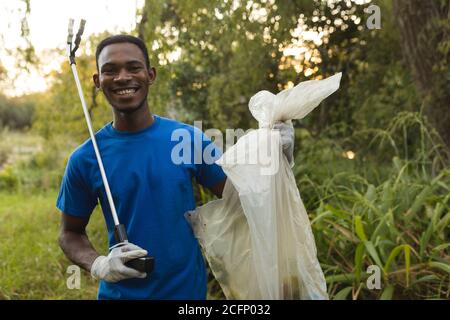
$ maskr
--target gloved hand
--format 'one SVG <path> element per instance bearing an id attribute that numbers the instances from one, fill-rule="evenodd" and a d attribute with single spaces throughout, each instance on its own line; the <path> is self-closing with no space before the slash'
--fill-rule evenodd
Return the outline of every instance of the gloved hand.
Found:
<path id="1" fill-rule="evenodd" d="M 294 138 L 295 134 L 293 125 L 291 120 L 284 122 L 278 122 L 274 124 L 273 129 L 277 129 L 280 130 L 282 148 L 283 152 L 287 159 L 291 167 L 294 165 L 293 153 L 294 149 Z"/>
<path id="2" fill-rule="evenodd" d="M 125 266 L 126 262 L 133 259 L 146 256 L 147 255 L 147 251 L 131 243 L 124 244 L 126 245 L 116 247 L 110 251 L 109 256 L 99 256 L 93 263 L 91 269 L 91 275 L 96 279 L 100 279 L 109 282 L 117 282 L 125 279 L 134 278 L 145 278 L 147 273 L 142 273 L 134 269 Z"/>

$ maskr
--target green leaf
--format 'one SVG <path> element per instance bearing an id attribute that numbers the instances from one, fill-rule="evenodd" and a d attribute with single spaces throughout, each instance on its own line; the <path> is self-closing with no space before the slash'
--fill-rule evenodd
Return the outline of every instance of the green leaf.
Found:
<path id="1" fill-rule="evenodd" d="M 394 191 L 389 181 L 388 181 L 383 184 L 383 189 L 382 196 L 380 200 L 380 206 L 379 204 L 380 211 L 384 212 L 391 208 L 392 204 L 393 201 L 395 197 L 394 195 Z"/>
<path id="2" fill-rule="evenodd" d="M 425 251 L 427 247 L 431 236 L 435 229 L 435 228 L 432 221 L 430 221 L 428 226 L 425 232 L 421 235 L 419 243 L 419 256 L 421 257 L 425 257 Z"/>
<path id="3" fill-rule="evenodd" d="M 311 225 L 313 225 L 319 222 L 323 219 L 327 217 L 332 216 L 332 213 L 330 211 L 326 211 L 321 213 L 317 216 L 311 221 Z"/>
<path id="4" fill-rule="evenodd" d="M 403 170 L 402 169 L 402 164 L 400 159 L 396 156 L 393 159 L 393 164 L 396 170 L 397 171 Z"/>
<path id="5" fill-rule="evenodd" d="M 443 204 L 444 203 L 437 203 L 433 213 L 432 220 L 433 225 L 436 227 L 440 218 L 441 215 L 445 208 Z"/>
<path id="6" fill-rule="evenodd" d="M 333 300 L 347 300 L 347 297 L 351 291 L 353 287 L 349 286 L 351 287 L 347 287 L 341 290 L 337 293 L 336 294 L 333 298 Z"/>
<path id="7" fill-rule="evenodd" d="M 388 273 L 388 270 L 390 265 L 395 258 L 403 249 L 404 252 L 405 266 L 406 280 L 406 284 L 407 288 L 409 286 L 410 274 L 410 252 L 411 248 L 408 244 L 404 244 L 398 246 L 391 250 L 391 252 L 389 256 L 383 269 L 385 273 Z"/>
<path id="8" fill-rule="evenodd" d="M 327 203 L 324 207 L 325 209 L 329 211 L 334 215 L 344 220 L 349 220 L 349 213 L 345 212 L 347 211 L 340 210 L 328 204 Z"/>
<path id="9" fill-rule="evenodd" d="M 326 222 L 330 224 L 336 229 L 346 238 L 350 241 L 354 242 L 358 242 L 358 240 L 350 230 L 340 225 L 329 220 L 325 220 Z"/>
<path id="10" fill-rule="evenodd" d="M 413 286 L 420 283 L 425 282 L 441 281 L 440 280 L 440 278 L 438 276 L 434 275 L 426 275 L 414 281 L 413 281 L 411 285 Z"/>
<path id="11" fill-rule="evenodd" d="M 448 227 L 450 220 L 450 212 L 449 212 L 441 219 L 440 220 L 437 224 L 436 229 L 438 232 L 442 232 L 443 229 L 448 228 Z"/>
<path id="12" fill-rule="evenodd" d="M 382 295 L 380 296 L 380 300 L 392 300 L 393 295 L 394 291 L 394 286 L 392 285 L 388 285 L 383 291 Z"/>
<path id="13" fill-rule="evenodd" d="M 413 214 L 417 214 L 424 204 L 428 197 L 431 193 L 433 191 L 432 187 L 428 186 L 420 192 L 416 197 L 410 209 L 410 210 Z"/>
<path id="14" fill-rule="evenodd" d="M 409 287 L 410 277 L 410 254 L 411 248 L 409 245 L 405 245 L 404 248 L 405 261 L 406 277 L 406 286 Z"/>
<path id="15" fill-rule="evenodd" d="M 383 269 L 385 273 L 387 273 L 390 265 L 395 258 L 403 249 L 404 245 L 399 245 L 397 246 L 391 250 L 391 251 L 385 265 Z"/>
<path id="16" fill-rule="evenodd" d="M 372 242 L 370 241 L 364 241 L 364 246 L 365 244 L 366 249 L 369 254 L 373 259 L 377 265 L 381 268 L 383 267 L 377 251 L 376 250 Z"/>
<path id="17" fill-rule="evenodd" d="M 206 194 L 202 186 L 199 186 L 199 190 L 200 194 L 201 203 L 206 203 Z"/>
<path id="18" fill-rule="evenodd" d="M 449 247 L 450 247 L 450 243 L 446 243 L 439 245 L 433 248 L 432 251 L 433 252 L 435 253 L 443 250 Z"/>
<path id="19" fill-rule="evenodd" d="M 390 209 L 381 219 L 371 236 L 371 241 L 375 241 L 376 238 L 379 234 L 384 226 L 386 226 L 388 221 L 391 220 L 392 220 L 392 212 Z"/>
<path id="20" fill-rule="evenodd" d="M 365 195 L 366 199 L 370 202 L 372 202 L 376 200 L 376 189 L 371 183 L 368 187 L 367 191 Z"/>
<path id="21" fill-rule="evenodd" d="M 346 273 L 348 274 L 343 274 L 327 276 L 325 279 L 326 281 L 326 283 L 346 283 L 346 282 L 350 283 L 354 281 L 355 279 L 355 275 L 352 273 Z"/>
<path id="22" fill-rule="evenodd" d="M 357 284 L 359 284 L 361 279 L 361 273 L 363 257 L 364 256 L 365 248 L 364 243 L 359 243 L 356 249 L 355 254 L 354 262 L 355 264 L 355 272 L 356 280 Z"/>
<path id="23" fill-rule="evenodd" d="M 355 217 L 355 230 L 357 235 L 361 241 L 366 241 L 368 240 L 363 227 L 362 220 L 361 216 L 357 215 Z"/>
<path id="24" fill-rule="evenodd" d="M 450 274 L 450 264 L 443 263 L 439 262 L 430 262 L 429 265 L 430 267 L 439 269 Z"/>

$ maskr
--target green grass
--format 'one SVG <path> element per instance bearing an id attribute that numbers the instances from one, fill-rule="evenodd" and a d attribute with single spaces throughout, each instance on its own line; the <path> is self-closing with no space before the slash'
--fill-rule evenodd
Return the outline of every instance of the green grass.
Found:
<path id="1" fill-rule="evenodd" d="M 29 159 L 34 154 L 42 149 L 43 144 L 43 140 L 40 136 L 33 134 L 29 132 L 11 131 L 4 129 L 0 132 L 0 168 L 5 164 L 10 163 L 14 163 L 18 161 L 25 161 Z"/>
<path id="2" fill-rule="evenodd" d="M 66 282 L 70 274 L 66 273 L 68 266 L 72 264 L 64 255 L 58 245 L 57 241 L 60 217 L 59 212 L 55 207 L 56 192 L 50 192 L 43 194 L 23 194 L 0 193 L 0 299 L 96 299 L 97 282 L 93 280 L 87 272 L 81 271 L 81 286 L 79 290 L 75 289 L 71 290 L 67 288 Z M 100 212 L 96 210 L 88 227 L 88 233 L 93 244 L 102 253 L 107 247 L 103 218 Z"/>

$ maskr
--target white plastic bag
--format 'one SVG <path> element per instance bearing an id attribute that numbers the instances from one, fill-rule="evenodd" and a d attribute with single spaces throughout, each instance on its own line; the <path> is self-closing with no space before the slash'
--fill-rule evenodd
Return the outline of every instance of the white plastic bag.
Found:
<path id="1" fill-rule="evenodd" d="M 267 91 L 260 91 L 250 99 L 249 106 L 252 115 L 258 120 L 260 128 L 241 137 L 236 144 L 227 150 L 217 162 L 222 167 L 228 178 L 222 198 L 208 203 L 187 214 L 188 219 L 204 251 L 213 273 L 222 288 L 227 299 L 328 299 L 324 276 L 318 261 L 315 243 L 308 216 L 303 204 L 291 169 L 281 150 L 279 131 L 271 129 L 275 122 L 303 118 L 317 106 L 320 102 L 338 89 L 341 77 L 340 73 L 324 80 L 316 80 L 303 82 L 292 88 L 275 95 Z"/>

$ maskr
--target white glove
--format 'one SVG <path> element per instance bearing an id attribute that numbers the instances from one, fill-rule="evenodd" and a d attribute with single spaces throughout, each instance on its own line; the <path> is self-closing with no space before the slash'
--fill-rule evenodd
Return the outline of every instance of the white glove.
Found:
<path id="1" fill-rule="evenodd" d="M 108 256 L 100 256 L 96 258 L 91 267 L 91 275 L 96 279 L 100 279 L 109 282 L 117 282 L 125 279 L 134 278 L 145 278 L 147 273 L 142 273 L 134 269 L 125 266 L 126 262 L 133 259 L 146 256 L 147 255 L 147 251 L 131 243 L 127 243 L 122 246 L 119 246 L 112 249 Z"/>
<path id="2" fill-rule="evenodd" d="M 280 130 L 282 148 L 283 152 L 287 159 L 291 167 L 294 165 L 293 153 L 294 149 L 294 137 L 295 135 L 294 128 L 291 120 L 284 122 L 278 122 L 274 124 L 273 129 L 277 129 Z"/>

